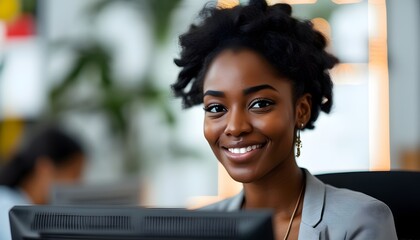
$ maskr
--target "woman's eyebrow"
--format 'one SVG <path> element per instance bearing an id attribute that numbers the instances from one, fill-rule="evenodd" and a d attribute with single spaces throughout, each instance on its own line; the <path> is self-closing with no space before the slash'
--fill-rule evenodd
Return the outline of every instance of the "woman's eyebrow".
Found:
<path id="1" fill-rule="evenodd" d="M 205 92 L 203 96 L 203 97 L 207 95 L 210 95 L 216 97 L 223 97 L 225 96 L 224 92 L 221 91 L 209 90 Z"/>
<path id="2" fill-rule="evenodd" d="M 260 85 L 247 88 L 243 90 L 243 94 L 246 95 L 247 95 L 260 91 L 264 89 L 270 89 L 276 91 L 278 91 L 275 88 L 267 84 L 262 84 L 264 85 Z"/>
<path id="3" fill-rule="evenodd" d="M 246 95 L 247 95 L 266 89 L 270 89 L 276 91 L 277 91 L 275 88 L 267 84 L 262 84 L 264 85 L 260 85 L 247 88 L 243 90 L 243 94 Z M 225 97 L 225 93 L 221 91 L 211 90 L 207 90 L 203 95 L 203 97 L 207 95 L 210 95 L 216 97 Z"/>

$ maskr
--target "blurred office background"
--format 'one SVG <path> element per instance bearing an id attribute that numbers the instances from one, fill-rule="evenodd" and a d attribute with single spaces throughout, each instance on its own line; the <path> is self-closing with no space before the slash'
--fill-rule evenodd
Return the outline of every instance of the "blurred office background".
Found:
<path id="1" fill-rule="evenodd" d="M 179 53 L 178 36 L 187 30 L 191 22 L 197 20 L 198 11 L 206 4 L 234 5 L 239 1 L 180 0 L 0 0 L 0 168 L 27 137 L 40 125 L 57 122 L 82 140 L 88 151 L 88 165 L 84 172 L 83 183 L 90 186 L 109 185 L 118 189 L 138 183 L 141 205 L 165 207 L 192 207 L 232 194 L 238 190 L 238 185 L 231 182 L 218 165 L 202 134 L 203 110 L 199 107 L 182 111 L 180 101 L 171 96 L 169 85 L 174 82 L 179 71 L 172 61 Z M 335 105 L 330 115 L 321 114 L 314 131 L 306 131 L 302 134 L 303 148 L 298 164 L 314 173 L 347 171 L 405 169 L 420 170 L 420 67 L 420 2 L 416 0 L 303 0 L 273 1 L 269 3 L 288 2 L 293 4 L 295 17 L 310 19 L 330 40 L 329 50 L 340 58 L 341 63 L 332 73 L 335 84 Z M 85 196 L 90 190 L 86 190 L 82 191 Z"/>

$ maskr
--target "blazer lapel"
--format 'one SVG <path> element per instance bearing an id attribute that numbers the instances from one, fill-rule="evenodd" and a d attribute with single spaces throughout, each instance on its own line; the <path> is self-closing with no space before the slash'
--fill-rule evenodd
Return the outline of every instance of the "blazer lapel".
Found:
<path id="1" fill-rule="evenodd" d="M 302 218 L 300 227 L 299 232 L 299 239 L 320 239 L 320 231 L 316 227 L 322 219 L 325 201 L 325 192 L 326 194 L 325 186 L 322 182 L 317 179 L 312 175 L 305 169 L 304 169 L 306 177 L 306 185 L 303 206 Z"/>
<path id="2" fill-rule="evenodd" d="M 317 240 L 321 239 L 320 236 L 320 231 L 317 229 L 307 225 L 305 223 L 301 222 L 299 232 L 299 237 L 297 238 L 304 240 Z"/>

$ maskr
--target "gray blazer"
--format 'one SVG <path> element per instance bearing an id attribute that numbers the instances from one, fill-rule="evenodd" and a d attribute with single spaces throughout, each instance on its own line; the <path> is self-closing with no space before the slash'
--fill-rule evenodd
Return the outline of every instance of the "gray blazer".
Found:
<path id="1" fill-rule="evenodd" d="M 380 201 L 364 194 L 346 189 L 337 188 L 325 184 L 312 175 L 305 168 L 306 178 L 306 185 L 303 206 L 302 218 L 299 231 L 299 240 L 339 240 L 343 239 L 362 240 L 396 240 L 397 238 L 393 217 L 391 212 L 387 205 Z M 240 210 L 244 197 L 244 192 L 240 193 L 232 197 L 202 208 L 201 210 L 208 210 L 231 211 Z"/>

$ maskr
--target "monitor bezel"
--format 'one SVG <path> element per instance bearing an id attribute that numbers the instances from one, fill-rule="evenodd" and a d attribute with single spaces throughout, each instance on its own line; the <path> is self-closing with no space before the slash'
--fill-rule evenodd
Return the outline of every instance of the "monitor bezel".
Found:
<path id="1" fill-rule="evenodd" d="M 140 239 L 233 239 L 241 240 L 262 239 L 274 239 L 272 210 L 266 209 L 227 212 L 223 211 L 193 210 L 174 208 L 153 208 L 110 206 L 15 206 L 9 212 L 12 240 L 35 239 L 107 239 L 111 240 Z M 102 225 L 93 225 L 85 219 L 94 219 L 96 224 L 100 221 Z M 113 227 L 115 223 L 119 227 Z M 155 223 L 151 224 L 152 219 Z"/>

